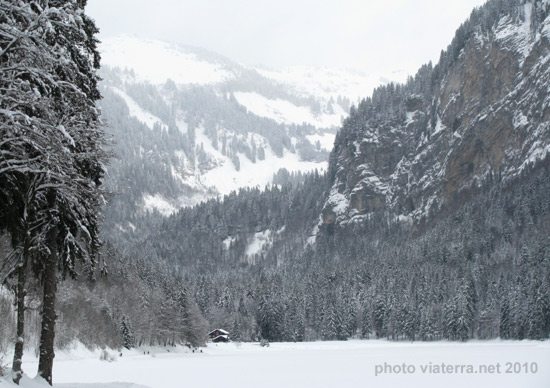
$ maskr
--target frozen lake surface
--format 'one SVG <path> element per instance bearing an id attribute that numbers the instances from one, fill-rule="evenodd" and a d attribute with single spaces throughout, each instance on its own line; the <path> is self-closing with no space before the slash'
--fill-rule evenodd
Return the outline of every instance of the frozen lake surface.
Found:
<path id="1" fill-rule="evenodd" d="M 195 354 L 186 348 L 157 348 L 123 351 L 121 358 L 117 351 L 109 351 L 115 362 L 100 361 L 99 351 L 90 352 L 80 347 L 70 352 L 58 352 L 54 369 L 54 386 L 61 388 L 127 388 L 236 387 L 242 388 L 255 387 L 418 387 L 426 388 L 438 387 L 511 387 L 550 387 L 550 341 L 490 341 L 414 343 L 365 340 L 353 340 L 342 342 L 274 343 L 264 349 L 256 343 L 244 343 L 210 344 Z M 36 372 L 36 360 L 25 360 L 25 372 L 33 377 Z M 12 387 L 5 382 L 0 382 L 0 388 Z M 28 386 L 34 386 L 31 380 L 27 380 Z"/>

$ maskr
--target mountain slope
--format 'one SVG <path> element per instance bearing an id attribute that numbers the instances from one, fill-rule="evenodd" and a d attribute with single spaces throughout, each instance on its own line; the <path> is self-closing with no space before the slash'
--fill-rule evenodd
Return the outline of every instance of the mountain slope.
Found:
<path id="1" fill-rule="evenodd" d="M 549 87 L 548 2 L 491 0 L 462 25 L 437 66 L 427 65 L 405 84 L 382 86 L 352 110 L 336 137 L 327 176 L 309 176 L 303 183 L 265 191 L 246 191 L 179 212 L 162 221 L 152 234 L 138 243 L 132 254 L 149 256 L 168 263 L 191 279 L 201 275 L 194 287 L 206 318 L 254 339 L 255 332 L 270 340 L 343 339 L 355 335 L 428 340 L 443 338 L 462 341 L 472 338 L 548 338 L 550 334 L 550 246 L 549 157 Z M 204 281 L 213 292 L 204 298 Z"/>
<path id="2" fill-rule="evenodd" d="M 420 221 L 461 202 L 468 191 L 474 190 L 493 177 L 506 180 L 518 175 L 528 166 L 546 157 L 550 151 L 550 22 L 548 1 L 493 1 L 473 12 L 469 20 L 460 27 L 455 38 L 436 66 L 426 65 L 404 85 L 388 85 L 375 90 L 372 97 L 364 100 L 353 110 L 338 134 L 330 160 L 329 175 L 332 191 L 323 211 L 324 225 L 359 222 L 381 212 L 392 220 Z"/>
<path id="3" fill-rule="evenodd" d="M 121 237 L 148 228 L 144 219 L 170 215 L 182 207 L 192 206 L 209 198 L 225 195 L 242 187 L 264 187 L 273 183 L 274 174 L 280 171 L 298 174 L 316 170 L 325 171 L 336 131 L 356 95 L 346 97 L 343 93 L 357 93 L 364 88 L 366 95 L 379 79 L 336 70 L 330 71 L 311 68 L 285 71 L 258 69 L 243 66 L 219 55 L 201 49 L 124 36 L 104 39 L 101 48 L 103 61 L 101 106 L 104 120 L 114 143 L 113 151 L 117 155 L 111 163 L 106 185 L 114 194 L 106 219 L 106 233 Z M 299 87 L 287 82 L 303 79 Z"/>

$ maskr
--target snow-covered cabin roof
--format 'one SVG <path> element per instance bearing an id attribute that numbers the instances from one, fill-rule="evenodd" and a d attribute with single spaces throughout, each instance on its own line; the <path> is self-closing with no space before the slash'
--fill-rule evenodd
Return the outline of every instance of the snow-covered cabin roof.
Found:
<path id="1" fill-rule="evenodd" d="M 216 329 L 207 334 L 209 335 L 213 334 L 217 332 L 221 335 L 227 335 L 225 336 L 229 335 L 229 332 L 226 331 L 222 329 Z"/>

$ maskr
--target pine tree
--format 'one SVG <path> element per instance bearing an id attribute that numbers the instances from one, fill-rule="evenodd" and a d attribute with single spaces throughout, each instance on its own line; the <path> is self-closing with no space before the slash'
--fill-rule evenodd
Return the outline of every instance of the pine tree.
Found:
<path id="1" fill-rule="evenodd" d="M 125 315 L 123 315 L 120 325 L 120 333 L 122 337 L 122 341 L 123 345 L 126 349 L 131 349 L 136 346 L 135 345 L 135 338 L 129 321 Z"/>
<path id="2" fill-rule="evenodd" d="M 204 345 L 207 331 L 206 328 L 206 323 L 195 300 L 191 295 L 185 286 L 179 293 L 177 297 L 179 310 L 179 315 L 183 339 L 192 346 L 196 347 Z"/>
<path id="3" fill-rule="evenodd" d="M 338 309 L 334 300 L 329 300 L 328 304 L 325 308 L 323 316 L 323 323 L 322 338 L 325 340 L 336 340 L 345 339 L 342 320 L 342 316 L 339 314 Z"/>
<path id="4" fill-rule="evenodd" d="M 372 312 L 373 320 L 373 327 L 377 338 L 385 337 L 386 333 L 386 324 L 387 308 L 385 300 L 379 297 L 375 300 Z"/>
<path id="5" fill-rule="evenodd" d="M 11 234 L 14 247 L 23 245 L 21 258 L 14 267 L 24 268 L 30 249 L 37 253 L 33 255 L 33 267 L 44 286 L 39 368 L 39 375 L 52 385 L 53 347 L 55 320 L 55 299 L 58 264 L 68 275 L 76 274 L 75 263 L 77 259 L 90 260 L 90 269 L 94 263 L 93 258 L 99 246 L 98 232 L 101 178 L 104 170 L 103 132 L 99 127 L 99 114 L 94 103 L 99 97 L 95 70 L 100 66 L 94 35 L 97 31 L 92 21 L 83 12 L 85 1 L 58 1 L 42 4 L 32 1 L 0 2 L 1 18 L 0 86 L 3 96 L 0 108 L 1 153 L 0 174 L 1 197 L 7 199 L 7 207 L 17 195 L 27 199 L 27 204 L 13 207 L 11 212 L 1 212 L 0 228 L 5 229 Z M 6 226 L 15 219 L 23 221 L 23 227 L 18 230 Z M 29 222 L 34 224 L 32 235 L 25 231 Z M 14 367 L 21 368 L 16 356 Z M 16 381 L 21 376 L 16 369 Z"/>
<path id="6" fill-rule="evenodd" d="M 456 301 L 454 298 L 447 302 L 444 306 L 443 311 L 443 315 L 444 323 L 443 321 L 444 329 L 444 334 L 447 339 L 453 340 L 457 339 L 458 326 L 457 325 L 458 315 Z"/>
<path id="7" fill-rule="evenodd" d="M 456 307 L 456 335 L 459 340 L 464 341 L 470 337 L 470 332 L 473 328 L 474 312 L 474 300 L 472 288 L 469 283 L 465 282 L 459 290 L 454 303 Z"/>
<path id="8" fill-rule="evenodd" d="M 432 310 L 426 307 L 423 307 L 420 312 L 420 325 L 418 330 L 419 334 L 421 340 L 426 341 L 432 340 L 436 338 L 438 334 L 437 331 L 436 322 Z"/>
<path id="9" fill-rule="evenodd" d="M 361 317 L 361 334 L 362 338 L 369 338 L 370 334 L 372 331 L 372 323 L 371 319 L 372 315 L 369 309 L 365 307 L 363 310 L 363 313 Z"/>
<path id="10" fill-rule="evenodd" d="M 549 322 L 550 314 L 550 299 L 548 293 L 548 288 L 544 287 L 539 275 L 534 277 L 528 302 L 528 332 L 527 334 L 530 339 L 543 339 L 548 337 L 550 329 Z"/>

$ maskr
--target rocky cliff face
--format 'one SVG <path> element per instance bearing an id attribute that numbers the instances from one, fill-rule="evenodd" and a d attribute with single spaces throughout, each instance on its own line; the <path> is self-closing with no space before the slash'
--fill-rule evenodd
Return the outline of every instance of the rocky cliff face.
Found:
<path id="1" fill-rule="evenodd" d="M 323 211 L 322 221 L 325 225 L 354 223 L 382 214 L 390 220 L 416 222 L 425 219 L 460 200 L 461 195 L 491 179 L 509 179 L 537 161 L 546 158 L 550 152 L 550 1 L 500 1 L 491 1 L 473 12 L 470 19 L 460 27 L 451 45 L 441 55 L 440 62 L 434 67 L 426 65 L 404 85 L 389 85 L 375 90 L 372 97 L 364 100 L 352 112 L 337 136 L 329 167 L 330 194 Z"/>

